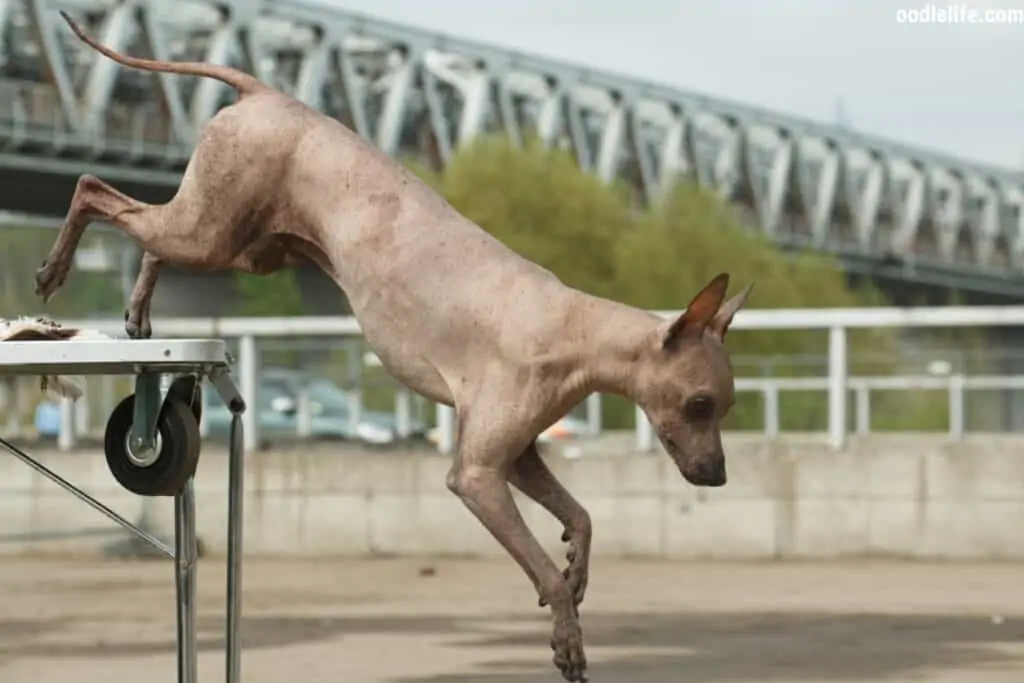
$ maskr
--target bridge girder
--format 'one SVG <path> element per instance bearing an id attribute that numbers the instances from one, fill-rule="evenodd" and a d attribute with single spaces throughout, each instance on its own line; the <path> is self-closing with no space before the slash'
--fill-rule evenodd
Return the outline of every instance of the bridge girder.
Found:
<path id="1" fill-rule="evenodd" d="M 214 2 L 139 0 L 0 0 L 0 154 L 49 158 L 118 165 L 176 175 L 184 165 L 200 127 L 233 97 L 223 84 L 213 80 L 131 72 L 81 46 L 55 12 L 64 8 L 109 46 L 133 54 L 234 64 L 338 119 L 392 155 L 425 155 L 439 166 L 480 133 L 500 130 L 519 143 L 532 133 L 548 145 L 569 149 L 581 167 L 606 180 L 627 179 L 641 202 L 655 202 L 684 174 L 738 204 L 769 239 L 853 258 L 1024 286 L 1024 180 L 1013 172 L 857 134 L 836 127 L 546 59 L 534 57 L 332 9 L 283 0 L 221 0 Z"/>

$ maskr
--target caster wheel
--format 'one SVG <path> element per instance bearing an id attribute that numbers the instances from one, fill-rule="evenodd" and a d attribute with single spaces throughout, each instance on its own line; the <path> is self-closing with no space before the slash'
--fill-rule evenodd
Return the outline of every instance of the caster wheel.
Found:
<path id="1" fill-rule="evenodd" d="M 193 375 L 180 376 L 172 383 L 168 393 L 168 399 L 177 399 L 189 406 L 192 413 L 194 414 L 197 424 L 200 424 L 202 420 L 202 409 L 203 405 L 202 386 L 199 379 Z"/>
<path id="2" fill-rule="evenodd" d="M 157 421 L 157 454 L 144 461 L 131 451 L 129 441 L 134 415 L 134 394 L 124 399 L 111 414 L 105 430 L 104 447 L 107 464 L 116 481 L 127 490 L 140 496 L 176 496 L 195 472 L 200 452 L 200 436 L 198 422 L 191 408 L 184 402 L 173 397 L 165 401 Z"/>

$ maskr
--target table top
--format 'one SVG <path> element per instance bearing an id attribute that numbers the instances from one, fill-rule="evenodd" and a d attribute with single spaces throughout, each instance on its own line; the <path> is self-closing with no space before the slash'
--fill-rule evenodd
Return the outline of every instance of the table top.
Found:
<path id="1" fill-rule="evenodd" d="M 0 342 L 0 375 L 128 375 L 146 371 L 165 373 L 209 372 L 213 370 L 230 369 L 226 343 L 217 339 L 154 339 L 142 340 L 120 339 L 70 341 L 26 341 Z"/>

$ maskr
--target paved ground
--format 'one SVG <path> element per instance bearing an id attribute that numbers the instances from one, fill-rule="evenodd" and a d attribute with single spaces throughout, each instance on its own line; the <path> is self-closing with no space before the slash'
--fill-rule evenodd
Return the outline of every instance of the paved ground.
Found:
<path id="1" fill-rule="evenodd" d="M 1024 582 L 1020 565 L 929 565 L 896 563 L 788 564 L 756 565 L 639 563 L 597 560 L 583 615 L 592 681 L 644 683 L 774 683 L 914 681 L 932 683 L 1008 683 L 1024 680 Z M 402 560 L 333 561 L 251 561 L 246 567 L 243 680 L 247 683 L 536 683 L 562 680 L 550 666 L 546 615 L 535 604 L 526 580 L 507 562 L 444 561 L 431 564 L 436 573 L 424 577 L 424 562 Z M 7 683 L 102 683 L 175 681 L 172 569 L 169 562 L 108 562 L 59 560 L 0 560 L 0 681 Z M 217 559 L 201 560 L 200 681 L 223 681 L 222 640 L 223 564 Z"/>

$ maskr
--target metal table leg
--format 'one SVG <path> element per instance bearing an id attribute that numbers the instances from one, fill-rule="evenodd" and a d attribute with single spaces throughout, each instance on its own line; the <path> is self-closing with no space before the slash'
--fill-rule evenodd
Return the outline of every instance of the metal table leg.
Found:
<path id="1" fill-rule="evenodd" d="M 197 544 L 195 525 L 194 481 L 190 479 L 179 494 L 175 498 L 175 556 L 176 590 L 178 604 L 177 613 L 177 639 L 178 683 L 197 683 L 197 635 L 196 600 Z"/>
<path id="2" fill-rule="evenodd" d="M 226 630 L 226 683 L 240 683 L 241 649 L 240 637 L 241 601 L 241 575 L 243 547 L 244 450 L 242 421 L 240 412 L 233 412 L 229 446 L 229 507 L 228 514 L 227 581 Z"/>

